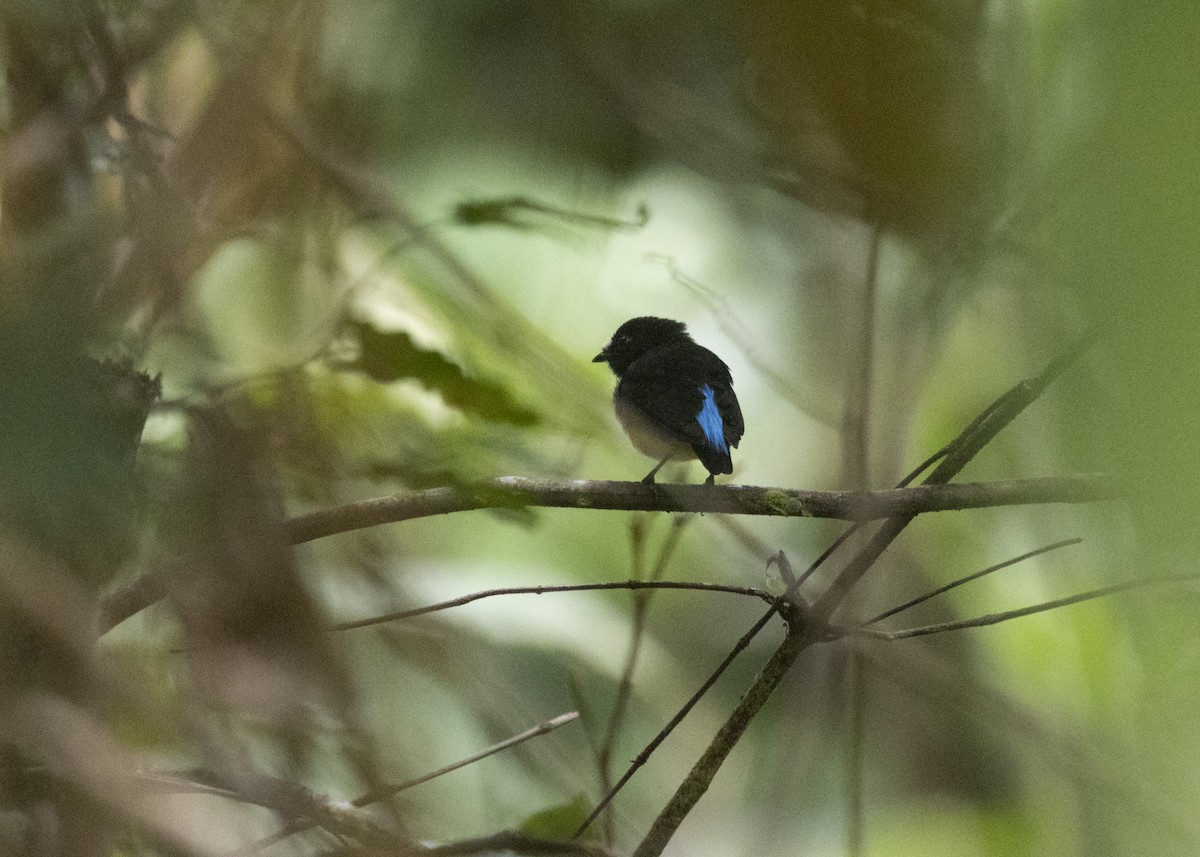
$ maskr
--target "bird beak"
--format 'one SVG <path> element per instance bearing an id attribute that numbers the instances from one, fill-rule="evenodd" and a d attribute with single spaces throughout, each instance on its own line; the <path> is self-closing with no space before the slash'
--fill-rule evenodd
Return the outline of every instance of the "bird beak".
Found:
<path id="1" fill-rule="evenodd" d="M 609 356 L 608 351 L 608 346 L 605 346 L 605 348 L 601 350 L 601 352 L 594 357 L 591 362 L 606 362 Z"/>

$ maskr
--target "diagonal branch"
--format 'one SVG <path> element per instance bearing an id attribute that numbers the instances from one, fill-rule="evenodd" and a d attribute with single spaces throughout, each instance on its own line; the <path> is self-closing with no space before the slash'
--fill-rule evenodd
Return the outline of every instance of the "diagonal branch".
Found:
<path id="1" fill-rule="evenodd" d="M 962 577 L 915 598 L 881 612 L 867 621 L 861 623 L 863 627 L 867 627 L 912 608 L 963 585 L 1027 560 L 1061 548 L 1081 543 L 1083 539 L 1077 537 L 1056 542 L 1036 549 L 993 565 L 974 573 Z"/>
<path id="2" fill-rule="evenodd" d="M 728 668 L 740 653 L 747 648 L 760 631 L 767 625 L 778 610 L 789 608 L 779 599 L 775 599 L 771 608 L 737 641 L 718 666 L 675 714 L 671 719 L 641 751 L 618 781 L 608 790 L 574 834 L 573 838 L 581 836 L 658 748 L 672 733 Z"/>
<path id="3" fill-rule="evenodd" d="M 277 832 L 247 845 L 231 853 L 226 857 L 248 857 L 288 837 L 321 825 L 320 819 L 328 817 L 339 819 L 346 817 L 355 817 L 354 811 L 387 799 L 398 793 L 454 771 L 536 737 L 543 735 L 577 719 L 579 713 L 572 711 L 561 714 L 516 735 L 512 736 L 468 757 L 421 776 L 402 783 L 381 786 L 349 802 L 333 800 L 321 797 L 313 797 L 315 810 L 305 813 L 305 818 L 290 822 Z"/>
<path id="4" fill-rule="evenodd" d="M 818 638 L 814 634 L 820 633 L 817 626 L 807 623 L 799 610 L 791 604 L 781 604 L 779 610 L 788 622 L 788 633 L 784 640 L 764 665 L 753 683 L 678 789 L 656 819 L 651 828 L 633 853 L 633 857 L 658 857 L 679 826 L 703 795 L 733 746 L 772 694 L 803 650 Z"/>
<path id="5" fill-rule="evenodd" d="M 1013 619 L 1048 611 L 1137 589 L 1173 583 L 1188 583 L 1200 580 L 1200 575 L 1196 574 L 1166 576 L 1128 581 L 1025 607 L 966 619 L 949 621 L 895 631 L 888 631 L 859 626 L 829 626 L 830 633 L 839 636 L 860 636 L 893 641 L 963 629 L 990 626 Z"/>
<path id="6" fill-rule="evenodd" d="M 707 789 L 729 753 L 802 651 L 810 644 L 828 639 L 826 621 L 842 600 L 916 515 L 905 513 L 886 519 L 869 541 L 849 562 L 811 608 L 799 608 L 776 601 L 776 609 L 785 616 L 791 633 L 778 648 L 657 818 L 634 853 L 634 857 L 657 857 Z M 922 486 L 946 485 L 970 460 L 1029 405 L 1090 346 L 1095 336 L 1086 336 L 1045 368 L 1041 373 L 1014 386 L 980 414 L 957 438 L 920 467 L 939 461 Z M 871 629 L 864 629 L 864 635 L 881 636 L 887 632 L 870 633 Z"/>
<path id="7" fill-rule="evenodd" d="M 1072 365 L 1092 344 L 1097 336 L 1094 332 L 1083 337 L 1048 365 L 1041 373 L 1016 384 L 973 420 L 947 448 L 946 453 L 920 487 L 945 486 L 1004 428 L 1041 396 L 1047 387 Z M 855 555 L 813 605 L 813 613 L 824 620 L 829 617 L 856 583 L 862 578 L 889 546 L 917 515 L 905 512 L 888 518 L 859 553 Z"/>

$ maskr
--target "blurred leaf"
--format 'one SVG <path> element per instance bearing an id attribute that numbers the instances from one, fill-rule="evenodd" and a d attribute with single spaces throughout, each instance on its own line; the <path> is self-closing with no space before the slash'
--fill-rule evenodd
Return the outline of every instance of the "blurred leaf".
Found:
<path id="1" fill-rule="evenodd" d="M 611 230 L 636 230 L 645 227 L 649 221 L 649 209 L 644 203 L 638 206 L 634 219 L 625 220 L 577 211 L 548 204 L 522 195 L 513 197 L 467 201 L 454 206 L 454 219 L 463 226 L 497 225 L 521 230 L 538 228 L 537 219 L 522 219 L 531 215 L 558 222 Z"/>
<path id="2" fill-rule="evenodd" d="M 544 809 L 526 818 L 519 827 L 520 831 L 529 835 L 549 839 L 567 839 L 573 836 L 589 815 L 590 806 L 585 796 L 580 792 L 569 802 Z"/>
<path id="3" fill-rule="evenodd" d="M 419 348 L 404 331 L 384 332 L 365 322 L 353 321 L 349 324 L 360 346 L 360 354 L 347 367 L 363 372 L 376 381 L 387 383 L 409 378 L 418 380 L 427 388 L 441 394 L 447 403 L 465 412 L 476 414 L 487 419 L 519 426 L 530 426 L 539 422 L 536 414 L 514 402 L 507 390 L 489 381 L 467 377 L 461 368 L 439 353 Z"/>
<path id="4" fill-rule="evenodd" d="M 325 634 L 321 606 L 308 591 L 282 529 L 283 505 L 277 481 L 263 450 L 262 434 L 238 425 L 220 408 L 194 412 L 185 464 L 166 529 L 179 560 L 169 580 L 170 600 L 189 643 L 188 654 L 206 703 L 233 708 L 273 728 L 297 749 L 306 747 L 315 702 L 337 711 L 353 694 Z"/>
<path id="5" fill-rule="evenodd" d="M 796 3 L 785 0 L 756 0 L 742 14 L 744 47 L 753 75 L 752 106 L 773 126 L 794 175 L 784 180 L 803 201 L 831 211 L 851 213 L 909 234 L 929 230 L 959 230 L 981 221 L 1002 202 L 1001 182 L 1018 149 L 1021 127 L 1013 101 L 1022 53 L 1010 43 L 1020 31 L 1019 12 L 996 13 L 989 4 L 978 2 L 944 4 L 913 0 L 873 4 L 836 0 Z"/>

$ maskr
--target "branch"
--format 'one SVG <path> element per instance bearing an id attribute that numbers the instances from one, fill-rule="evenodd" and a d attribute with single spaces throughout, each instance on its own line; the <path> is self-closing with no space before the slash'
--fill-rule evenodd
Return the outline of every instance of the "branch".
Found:
<path id="1" fill-rule="evenodd" d="M 847 338 L 851 340 L 845 357 L 849 366 L 841 425 L 843 484 L 861 489 L 869 484 L 869 475 L 872 391 L 873 378 L 877 356 L 875 332 L 879 281 L 879 265 L 883 235 L 883 228 L 877 223 L 869 227 L 869 243 L 865 276 L 857 310 L 856 327 Z"/>
<path id="2" fill-rule="evenodd" d="M 992 565 L 980 571 L 964 576 L 924 594 L 882 612 L 862 623 L 862 627 L 868 627 L 961 586 L 1024 561 L 1064 547 L 1080 544 L 1084 539 L 1077 537 L 1056 542 Z"/>
<path id="3" fill-rule="evenodd" d="M 320 826 L 333 830 L 338 829 L 325 823 L 327 819 L 340 820 L 344 818 L 369 818 L 369 816 L 355 816 L 358 810 L 387 799 L 398 793 L 476 762 L 530 739 L 547 733 L 578 718 L 578 712 L 571 711 L 560 715 L 495 744 L 484 750 L 432 772 L 399 784 L 384 785 L 350 802 L 333 800 L 318 796 L 316 811 L 305 814 L 305 819 L 290 822 L 274 834 L 258 840 L 230 853 L 227 857 L 248 857 L 292 835 Z"/>
<path id="4" fill-rule="evenodd" d="M 732 485 L 646 484 L 635 482 L 530 479 L 522 477 L 502 477 L 470 486 L 444 487 L 380 497 L 297 516 L 284 523 L 290 544 L 299 544 L 332 535 L 378 525 L 457 512 L 491 508 L 544 507 L 638 511 L 663 511 L 841 519 L 860 522 L 895 517 L 907 519 L 922 513 L 1028 504 L 1088 503 L 1116 499 L 1120 494 L 1117 485 L 1105 476 L 1094 474 L 987 482 L 921 486 L 873 491 L 817 491 Z M 150 570 L 103 597 L 99 611 L 99 632 L 104 633 L 165 596 L 165 573 Z"/>
<path id="5" fill-rule="evenodd" d="M 1174 583 L 1188 583 L 1200 580 L 1200 574 L 1184 574 L 1128 581 L 1017 609 L 960 620 L 954 620 L 923 626 L 894 631 L 879 630 L 862 626 L 829 626 L 830 633 L 836 636 L 865 637 L 893 641 L 964 629 L 990 626 L 1011 620 L 1137 589 Z"/>
<path id="6" fill-rule="evenodd" d="M 628 782 L 683 720 L 724 673 L 740 653 L 746 649 L 758 634 L 769 622 L 779 609 L 795 609 L 779 599 L 774 599 L 771 607 L 734 645 L 717 667 L 669 721 L 643 749 L 633 761 L 619 780 L 610 788 L 585 820 L 574 833 L 573 838 L 581 836 Z"/>
<path id="7" fill-rule="evenodd" d="M 281 814 L 302 820 L 294 822 L 277 838 L 269 838 L 231 853 L 233 857 L 245 857 L 293 832 L 320 827 L 341 839 L 349 838 L 390 852 L 416 845 L 401 835 L 384 827 L 358 804 L 317 793 L 300 784 L 272 776 L 249 773 L 239 779 L 237 787 L 221 785 L 212 773 L 197 769 L 189 774 L 180 772 L 154 772 L 135 775 L 138 782 L 160 794 L 199 794 L 222 798 L 275 810 Z"/>
<path id="8" fill-rule="evenodd" d="M 777 609 L 786 616 L 790 632 L 655 821 L 644 840 L 634 852 L 634 857 L 658 857 L 680 824 L 702 796 L 742 733 L 807 645 L 823 640 L 829 616 L 904 528 L 916 517 L 916 513 L 903 513 L 887 518 L 867 544 L 851 559 L 812 607 L 801 610 L 778 601 L 759 623 L 763 623 Z M 1095 337 L 1087 335 L 1035 376 L 1017 384 L 985 409 L 956 439 L 925 462 L 911 478 L 936 461 L 937 463 L 921 488 L 952 487 L 947 484 L 993 438 L 1042 394 L 1048 385 L 1086 351 Z M 849 536 L 846 532 L 814 565 L 822 561 Z"/>
<path id="9" fill-rule="evenodd" d="M 628 649 L 608 721 L 596 753 L 599 776 L 605 795 L 612 792 L 612 757 L 633 696 L 633 678 L 645 637 L 653 589 L 640 589 L 632 592 L 633 600 Z M 697 517 L 693 515 L 682 515 L 670 519 L 669 529 L 648 577 L 643 577 L 642 551 L 645 516 L 631 516 L 631 539 L 633 547 L 633 567 L 631 571 L 633 578 L 651 583 L 660 581 L 681 540 L 684 528 Z M 613 818 L 610 813 L 606 818 L 605 841 L 613 842 Z M 761 593 L 769 604 L 773 600 L 768 593 Z"/>
<path id="10" fill-rule="evenodd" d="M 336 624 L 329 627 L 329 631 L 347 631 L 412 618 L 462 606 L 491 597 L 515 595 L 540 595 L 548 593 L 558 593 L 621 589 L 638 591 L 667 589 L 718 592 L 749 596 L 772 602 L 773 598 L 770 594 L 755 588 L 685 581 L 627 580 L 585 584 L 543 585 L 519 587 L 508 587 L 480 591 L 429 605 Z"/>
<path id="11" fill-rule="evenodd" d="M 780 605 L 780 612 L 788 622 L 788 634 L 761 670 L 753 683 L 711 742 L 690 773 L 658 816 L 649 831 L 633 853 L 633 857 L 658 857 L 683 821 L 703 795 L 728 754 L 804 649 L 817 638 L 813 636 L 817 626 L 808 625 L 801 613 L 792 605 Z"/>
<path id="12" fill-rule="evenodd" d="M 813 491 L 733 485 L 646 484 L 635 482 L 530 479 L 511 475 L 468 486 L 436 488 L 381 497 L 298 516 L 286 523 L 292 544 L 372 526 L 444 514 L 489 508 L 539 507 L 640 511 L 696 512 L 770 516 L 826 518 L 861 521 L 942 511 L 1026 504 L 1082 503 L 1115 499 L 1119 491 L 1108 478 L 1098 475 L 1079 475 L 977 483 L 929 484 L 914 487 L 873 491 Z"/>
<path id="13" fill-rule="evenodd" d="M 949 486 L 949 482 L 1004 428 L 1040 397 L 1047 387 L 1088 350 L 1098 334 L 1092 331 L 1055 359 L 1039 374 L 1018 383 L 995 401 L 968 425 L 944 450 L 944 455 L 920 487 Z M 867 572 L 887 548 L 915 517 L 914 513 L 906 512 L 888 518 L 876 531 L 867 544 L 850 561 L 813 605 L 813 613 L 824 620 L 829 618 L 851 589 Z"/>

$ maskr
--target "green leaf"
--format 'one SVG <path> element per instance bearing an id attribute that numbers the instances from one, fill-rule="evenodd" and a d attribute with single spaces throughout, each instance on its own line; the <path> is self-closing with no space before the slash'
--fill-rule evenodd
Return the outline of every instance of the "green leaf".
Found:
<path id="1" fill-rule="evenodd" d="M 411 378 L 420 382 L 426 387 L 441 394 L 447 404 L 490 420 L 528 427 L 538 422 L 537 414 L 517 404 L 506 389 L 490 381 L 468 377 L 459 366 L 440 353 L 419 348 L 404 331 L 381 331 L 366 322 L 352 321 L 349 326 L 360 346 L 358 358 L 348 364 L 348 368 L 363 372 L 374 380 L 385 383 Z"/>
<path id="2" fill-rule="evenodd" d="M 547 808 L 527 817 L 520 826 L 520 831 L 528 835 L 550 839 L 569 839 L 587 818 L 590 808 L 585 796 L 580 792 L 570 802 Z"/>

